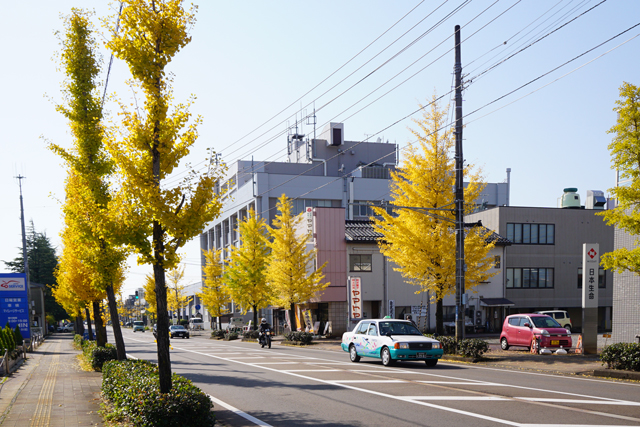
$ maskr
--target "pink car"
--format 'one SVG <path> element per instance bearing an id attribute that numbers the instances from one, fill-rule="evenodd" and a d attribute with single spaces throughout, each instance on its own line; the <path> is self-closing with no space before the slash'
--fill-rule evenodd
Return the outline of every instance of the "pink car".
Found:
<path id="1" fill-rule="evenodd" d="M 539 342 L 539 349 L 546 348 L 561 348 L 570 349 L 572 345 L 571 337 L 567 330 L 560 325 L 557 321 L 548 315 L 538 314 L 515 314 L 506 317 L 503 326 L 500 338 L 501 348 L 506 351 L 510 346 L 518 346 L 530 348 L 535 339 Z"/>

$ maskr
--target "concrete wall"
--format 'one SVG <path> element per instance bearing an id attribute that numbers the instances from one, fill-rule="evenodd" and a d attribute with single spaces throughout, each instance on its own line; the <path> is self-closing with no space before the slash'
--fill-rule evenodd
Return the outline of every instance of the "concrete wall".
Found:
<path id="1" fill-rule="evenodd" d="M 637 274 L 627 271 L 620 273 L 614 273 L 613 306 L 612 333 L 612 340 L 614 343 L 623 342 L 639 342 L 635 335 L 640 335 L 640 278 Z M 636 242 L 637 236 L 633 236 L 621 229 L 616 228 L 615 232 L 614 245 L 615 249 L 626 248 L 630 250 L 637 247 Z"/>

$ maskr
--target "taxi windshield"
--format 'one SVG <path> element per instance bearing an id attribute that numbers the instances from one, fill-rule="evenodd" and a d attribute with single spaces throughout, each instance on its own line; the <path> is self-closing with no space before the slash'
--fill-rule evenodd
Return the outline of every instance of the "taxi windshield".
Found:
<path id="1" fill-rule="evenodd" d="M 383 321 L 385 322 L 379 322 L 380 335 L 386 335 L 388 332 L 392 335 L 423 335 L 416 327 L 409 323 L 405 322 L 399 322 Z"/>

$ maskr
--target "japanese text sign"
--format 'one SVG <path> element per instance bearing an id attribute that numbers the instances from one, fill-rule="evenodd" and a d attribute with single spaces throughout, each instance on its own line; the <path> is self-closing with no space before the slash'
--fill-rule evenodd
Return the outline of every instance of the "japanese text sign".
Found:
<path id="1" fill-rule="evenodd" d="M 362 298 L 361 277 L 349 277 L 349 297 L 350 301 L 349 310 L 349 318 L 355 320 L 362 320 Z"/>
<path id="2" fill-rule="evenodd" d="M 28 297 L 26 275 L 22 273 L 0 273 L 0 327 L 4 327 L 8 322 L 12 329 L 19 325 L 21 333 L 24 338 L 30 338 L 29 309 L 30 311 Z"/>
<path id="3" fill-rule="evenodd" d="M 599 269 L 599 244 L 591 244 L 585 243 L 583 246 L 583 258 L 582 293 L 582 308 L 598 308 L 598 291 Z"/>

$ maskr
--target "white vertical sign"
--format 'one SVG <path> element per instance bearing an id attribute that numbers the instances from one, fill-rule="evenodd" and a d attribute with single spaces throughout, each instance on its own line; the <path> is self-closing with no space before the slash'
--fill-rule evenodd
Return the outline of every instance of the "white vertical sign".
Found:
<path id="1" fill-rule="evenodd" d="M 582 293 L 582 308 L 598 308 L 598 303 L 599 258 L 599 244 L 595 243 L 594 244 L 586 243 L 583 246 L 583 258 Z"/>
<path id="2" fill-rule="evenodd" d="M 349 277 L 349 296 L 350 300 L 349 313 L 349 319 L 362 320 L 362 298 L 361 277 Z"/>

